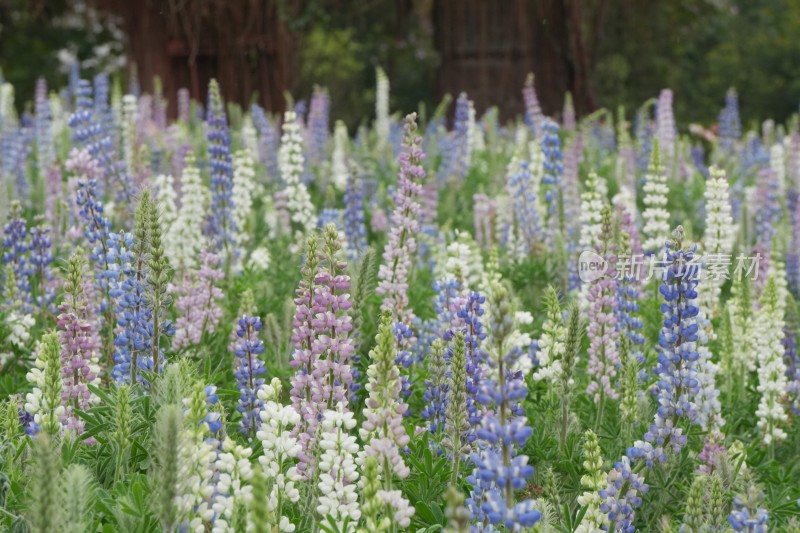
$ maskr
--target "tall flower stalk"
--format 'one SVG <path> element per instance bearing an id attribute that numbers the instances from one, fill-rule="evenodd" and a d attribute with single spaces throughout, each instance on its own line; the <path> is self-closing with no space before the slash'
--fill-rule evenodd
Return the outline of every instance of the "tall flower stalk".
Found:
<path id="1" fill-rule="evenodd" d="M 527 425 L 519 404 L 524 400 L 527 391 L 520 372 L 513 370 L 522 352 L 512 342 L 512 323 L 508 319 L 493 323 L 488 363 L 493 377 L 484 381 L 479 400 L 490 412 L 485 415 L 477 434 L 482 445 L 471 456 L 476 471 L 467 479 L 473 484 L 473 493 L 468 502 L 481 531 L 493 531 L 495 526 L 502 526 L 513 531 L 534 526 L 541 516 L 540 512 L 534 508 L 534 501 L 529 499 L 517 501 L 516 492 L 527 486 L 525 480 L 533 476 L 533 467 L 527 464 L 528 457 L 518 453 L 532 434 L 532 428 Z M 508 291 L 501 283 L 495 283 L 491 290 L 491 309 L 498 317 L 510 316 L 513 312 Z"/>
<path id="2" fill-rule="evenodd" d="M 422 190 L 421 184 L 425 177 L 425 171 L 422 166 L 425 154 L 420 147 L 422 139 L 417 135 L 416 113 L 406 115 L 405 128 L 404 149 L 398 160 L 400 167 L 397 186 L 394 197 L 394 208 L 391 219 L 392 222 L 387 244 L 383 254 L 383 261 L 378 272 L 379 284 L 375 292 L 384 298 L 380 309 L 389 311 L 395 321 L 411 326 L 414 316 L 409 304 L 407 293 L 410 273 L 417 247 L 416 239 L 420 229 L 419 220 L 420 206 L 417 200 Z"/>

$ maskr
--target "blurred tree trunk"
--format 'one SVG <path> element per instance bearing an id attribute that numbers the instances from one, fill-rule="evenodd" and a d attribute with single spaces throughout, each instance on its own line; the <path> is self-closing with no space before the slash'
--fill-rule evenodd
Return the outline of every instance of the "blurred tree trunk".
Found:
<path id="1" fill-rule="evenodd" d="M 561 114 L 566 90 L 572 92 L 578 113 L 584 114 L 595 109 L 596 101 L 591 85 L 592 50 L 596 49 L 606 1 L 584 2 L 580 0 L 435 0 L 433 10 L 434 40 L 441 62 L 437 83 L 438 96 L 466 91 L 480 112 L 492 105 L 498 105 L 504 119 L 523 113 L 522 87 L 529 72 L 534 73 L 536 90 L 545 113 L 557 116 Z M 589 17 L 596 17 L 596 25 L 586 23 L 593 22 Z"/>
<path id="2" fill-rule="evenodd" d="M 127 38 L 126 44 L 129 61 L 136 65 L 138 77 L 145 91 L 152 92 L 154 76 L 160 77 L 165 96 L 173 102 L 178 88 L 188 88 L 193 98 L 205 102 L 208 81 L 215 77 L 219 82 L 225 99 L 247 106 L 257 93 L 257 101 L 268 110 L 274 112 L 282 111 L 285 105 L 283 93 L 290 84 L 290 66 L 293 60 L 294 40 L 283 21 L 282 15 L 291 16 L 300 0 L 239 0 L 232 2 L 225 0 L 93 0 L 97 8 L 120 15 Z M 174 116 L 177 110 L 173 104 L 168 111 Z"/>

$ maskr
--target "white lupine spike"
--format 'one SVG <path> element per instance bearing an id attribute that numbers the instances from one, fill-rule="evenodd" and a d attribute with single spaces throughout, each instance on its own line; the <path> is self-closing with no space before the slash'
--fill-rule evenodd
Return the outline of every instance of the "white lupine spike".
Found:
<path id="1" fill-rule="evenodd" d="M 251 217 L 253 196 L 256 190 L 255 174 L 253 152 L 248 149 L 237 151 L 233 157 L 233 185 L 232 198 L 234 206 L 233 215 L 237 233 L 234 237 L 237 247 L 241 249 L 247 245 L 251 232 L 248 223 Z"/>
<path id="2" fill-rule="evenodd" d="M 294 461 L 301 449 L 296 437 L 292 437 L 292 431 L 302 418 L 291 405 L 282 405 L 276 401 L 280 396 L 281 384 L 279 379 L 273 378 L 271 383 L 260 388 L 257 395 L 264 403 L 259 415 L 262 421 L 256 437 L 262 442 L 263 454 L 259 459 L 265 475 L 273 481 L 273 490 L 268 505 L 268 512 L 280 517 L 279 531 L 292 532 L 294 527 L 278 508 L 278 494 L 282 495 L 282 501 L 297 502 L 301 496 L 296 485 L 300 478 L 294 465 Z"/>
<path id="3" fill-rule="evenodd" d="M 163 234 L 163 244 L 166 256 L 171 259 L 177 255 L 177 251 L 178 243 L 174 240 L 176 235 L 172 230 L 178 216 L 177 207 L 177 196 L 174 186 L 174 179 L 172 175 L 168 174 L 159 174 L 154 178 L 155 198 L 158 205 Z"/>
<path id="4" fill-rule="evenodd" d="M 714 334 L 706 306 L 700 302 L 698 306 L 697 322 L 699 327 L 697 347 L 698 359 L 696 378 L 699 384 L 698 393 L 693 400 L 698 408 L 698 422 L 704 431 L 718 431 L 726 423 L 721 413 L 721 405 L 719 399 L 719 390 L 716 384 L 716 377 L 720 368 L 719 364 L 712 361 L 712 354 L 708 346 L 708 341 Z M 704 293 L 712 288 L 698 283 L 698 300 L 702 303 Z"/>
<path id="5" fill-rule="evenodd" d="M 378 142 L 379 146 L 386 146 L 389 141 L 390 128 L 389 107 L 389 98 L 390 86 L 389 79 L 383 70 L 379 66 L 376 70 L 376 118 L 375 127 L 378 138 Z"/>
<path id="6" fill-rule="evenodd" d="M 542 328 L 542 333 L 536 345 L 536 357 L 538 361 L 538 367 L 532 376 L 534 381 L 545 381 L 554 383 L 562 373 L 561 360 L 565 351 L 566 330 L 557 297 L 553 301 L 551 292 L 548 297 L 546 297 L 548 304 L 546 311 L 546 318 Z"/>
<path id="7" fill-rule="evenodd" d="M 291 220 L 296 229 L 295 235 L 299 243 L 303 241 L 303 231 L 316 226 L 316 217 L 315 210 L 306 187 L 300 180 L 304 168 L 305 160 L 302 137 L 296 119 L 296 114 L 292 111 L 287 111 L 284 116 L 283 131 L 278 156 L 278 161 L 280 173 L 285 185 L 284 191 Z"/>
<path id="8" fill-rule="evenodd" d="M 244 117 L 242 124 L 241 139 L 242 137 L 242 144 L 246 150 L 250 152 L 250 154 L 259 154 L 258 145 L 258 133 L 249 114 Z"/>
<path id="9" fill-rule="evenodd" d="M 181 178 L 182 204 L 175 221 L 168 230 L 165 239 L 165 243 L 170 243 L 164 248 L 173 267 L 178 270 L 191 267 L 197 265 L 197 254 L 204 246 L 206 239 L 203 233 L 203 229 L 209 197 L 209 191 L 202 183 L 200 173 L 195 164 L 194 155 L 190 153 L 187 157 Z"/>
<path id="10" fill-rule="evenodd" d="M 243 446 L 226 437 L 222 444 L 222 448 L 216 459 L 214 466 L 218 476 L 212 506 L 215 517 L 212 528 L 212 533 L 233 533 L 235 507 L 237 503 L 247 506 L 252 498 L 252 488 L 249 484 L 253 474 L 250 458 L 252 454 L 252 448 Z"/>
<path id="11" fill-rule="evenodd" d="M 708 268 L 709 262 L 716 264 L 716 268 L 726 268 L 724 262 L 731 259 L 737 230 L 731 215 L 731 206 L 728 181 L 724 170 L 712 166 L 709 170 L 710 175 L 706 183 L 705 199 L 706 205 L 706 212 L 704 242 L 704 257 Z M 713 312 L 718 308 L 720 291 L 726 277 L 722 275 L 706 277 L 706 281 L 702 302 Z"/>
<path id="12" fill-rule="evenodd" d="M 642 232 L 644 237 L 643 249 L 647 252 L 654 252 L 657 256 L 663 248 L 670 234 L 669 213 L 666 208 L 669 190 L 666 181 L 665 169 L 662 161 L 654 156 L 648 168 L 645 185 L 643 186 L 645 210 L 642 214 L 644 225 Z M 654 146 L 654 151 L 658 148 Z"/>
<path id="13" fill-rule="evenodd" d="M 356 424 L 353 413 L 344 411 L 344 405 L 339 403 L 336 410 L 328 410 L 324 413 L 321 428 L 322 433 L 319 445 L 322 451 L 319 462 L 319 487 L 320 495 L 318 499 L 317 512 L 322 516 L 330 517 L 341 527 L 346 518 L 357 522 L 361 515 L 359 507 L 356 481 L 360 478 L 354 459 L 359 450 L 355 437 L 351 433 Z"/>
<path id="14" fill-rule="evenodd" d="M 341 121 L 337 121 L 335 126 L 334 135 L 334 145 L 332 153 L 331 169 L 332 177 L 332 183 L 338 190 L 342 191 L 345 189 L 349 175 L 346 157 L 346 148 L 348 140 L 348 134 L 346 125 Z"/>
<path id="15" fill-rule="evenodd" d="M 786 174 L 785 153 L 783 145 L 776 143 L 770 148 L 770 167 L 779 185 L 779 191 L 786 191 Z"/>
<path id="16" fill-rule="evenodd" d="M 126 94 L 122 99 L 121 133 L 122 143 L 122 153 L 125 164 L 129 172 L 133 172 L 136 153 L 136 130 L 138 119 L 138 105 L 136 97 L 130 94 Z"/>
<path id="17" fill-rule="evenodd" d="M 753 332 L 758 363 L 758 385 L 757 389 L 761 396 L 756 413 L 758 420 L 757 424 L 765 445 L 783 441 L 787 438 L 787 432 L 781 427 L 787 425 L 788 417 L 785 407 L 780 401 L 787 388 L 786 367 L 784 360 L 783 329 L 785 325 L 782 306 L 779 302 L 779 291 L 775 277 L 773 275 L 768 281 L 762 297 L 761 306 L 756 314 L 755 325 Z"/>

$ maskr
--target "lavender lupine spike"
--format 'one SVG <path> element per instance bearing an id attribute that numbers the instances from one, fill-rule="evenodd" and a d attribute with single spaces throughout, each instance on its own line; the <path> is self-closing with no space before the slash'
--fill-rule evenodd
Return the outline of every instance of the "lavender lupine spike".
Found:
<path id="1" fill-rule="evenodd" d="M 525 122 L 533 136 L 535 140 L 540 140 L 543 135 L 543 126 L 544 116 L 541 109 L 536 92 L 534 81 L 535 79 L 533 74 L 529 73 L 522 91 L 525 108 Z"/>
<path id="2" fill-rule="evenodd" d="M 471 456 L 476 468 L 468 480 L 474 487 L 471 497 L 466 501 L 475 519 L 482 523 L 482 531 L 494 531 L 502 527 L 507 531 L 520 531 L 534 526 L 541 516 L 532 499 L 517 501 L 516 492 L 526 487 L 526 480 L 533 475 L 533 467 L 527 464 L 528 456 L 518 453 L 533 433 L 532 428 L 526 425 L 527 421 L 520 406 L 527 393 L 522 373 L 514 370 L 516 361 L 523 353 L 513 342 L 512 320 L 502 320 L 494 323 L 491 339 L 489 363 L 491 377 L 483 381 L 478 399 L 489 411 L 484 417 L 477 433 L 481 443 Z M 501 283 L 495 282 L 491 288 L 491 308 L 493 313 L 501 317 L 513 316 L 510 293 Z"/>
<path id="3" fill-rule="evenodd" d="M 219 302 L 222 298 L 223 294 L 216 284 L 224 277 L 224 273 L 218 268 L 219 258 L 215 253 L 204 250 L 200 252 L 199 257 L 200 268 L 184 276 L 175 291 L 177 295 L 175 306 L 180 313 L 176 321 L 173 348 L 177 350 L 192 345 L 200 344 L 205 333 L 213 333 L 222 317 L 222 312 Z"/>
<path id="4" fill-rule="evenodd" d="M 295 307 L 291 338 L 294 348 L 292 355 L 291 367 L 295 369 L 295 373 L 291 380 L 292 387 L 290 391 L 293 407 L 300 417 L 300 422 L 294 427 L 293 436 L 297 437 L 300 450 L 297 455 L 300 460 L 297 471 L 306 481 L 314 478 L 314 452 L 313 448 L 316 429 L 326 405 L 325 399 L 315 395 L 315 391 L 323 388 L 322 384 L 317 383 L 318 376 L 315 372 L 320 356 L 320 350 L 325 347 L 316 341 L 316 331 L 314 324 L 316 314 L 325 310 L 317 305 L 317 290 L 316 279 L 320 272 L 320 261 L 316 235 L 308 236 L 304 265 L 301 271 L 301 277 L 294 301 Z"/>
<path id="5" fill-rule="evenodd" d="M 96 353 L 100 346 L 100 339 L 96 329 L 97 324 L 91 320 L 90 304 L 85 291 L 86 285 L 83 278 L 85 267 L 82 249 L 78 248 L 68 262 L 66 275 L 65 296 L 58 319 L 59 338 L 61 345 L 62 403 L 65 407 L 65 426 L 79 434 L 83 432 L 84 422 L 74 411 L 84 410 L 96 399 L 87 386 L 95 382 L 99 370 Z"/>
<path id="6" fill-rule="evenodd" d="M 209 89 L 207 118 L 208 128 L 208 139 L 211 179 L 212 201 L 211 206 L 210 229 L 216 250 L 223 252 L 226 268 L 236 254 L 236 250 L 231 248 L 232 240 L 236 232 L 236 225 L 233 215 L 233 170 L 230 151 L 230 140 L 227 120 L 217 80 L 210 80 Z"/>
<path id="7" fill-rule="evenodd" d="M 352 381 L 350 359 L 355 350 L 351 334 L 353 327 L 348 311 L 352 306 L 349 293 L 350 285 L 350 278 L 345 272 L 347 263 L 340 258 L 342 246 L 341 236 L 334 225 L 330 224 L 325 228 L 322 248 L 319 253 L 320 269 L 314 281 L 318 286 L 315 296 L 314 307 L 318 311 L 311 321 L 316 333 L 315 349 L 325 356 L 314 369 L 316 383 L 324 385 L 313 394 L 320 394 L 325 401 L 327 410 L 334 410 L 340 403 L 346 410 L 347 404 L 348 389 Z"/>
<path id="8" fill-rule="evenodd" d="M 265 382 L 263 376 L 266 372 L 266 367 L 259 357 L 265 351 L 264 343 L 257 337 L 263 325 L 259 317 L 245 315 L 237 321 L 235 332 L 236 339 L 230 347 L 236 358 L 234 374 L 240 394 L 239 404 L 236 409 L 241 413 L 240 431 L 250 438 L 254 437 L 260 425 L 258 414 L 262 408 L 262 404 L 257 395 L 259 389 Z"/>
<path id="9" fill-rule="evenodd" d="M 417 134 L 416 113 L 406 115 L 404 149 L 398 159 L 400 166 L 397 187 L 395 191 L 391 228 L 383 255 L 383 261 L 378 272 L 379 282 L 375 292 L 384 298 L 380 309 L 390 311 L 394 320 L 410 326 L 413 321 L 414 315 L 409 305 L 407 290 L 409 272 L 414 262 L 414 257 L 417 247 L 416 239 L 420 229 L 419 222 L 420 206 L 417 200 L 421 192 L 421 184 L 425 177 L 425 169 L 421 166 L 426 154 L 420 149 L 421 139 Z"/>
<path id="10" fill-rule="evenodd" d="M 618 349 L 619 333 L 615 311 L 618 307 L 617 294 L 617 282 L 615 278 L 615 267 L 616 263 L 615 248 L 609 241 L 612 234 L 611 217 L 611 208 L 606 205 L 602 215 L 602 228 L 599 239 L 594 250 L 607 261 L 607 269 L 601 277 L 591 283 L 587 297 L 589 304 L 589 326 L 587 332 L 590 343 L 588 351 L 589 357 L 588 369 L 591 379 L 586 391 L 598 405 L 598 424 L 602 417 L 605 399 L 618 400 L 618 392 L 614 384 L 618 368 L 620 364 Z"/>

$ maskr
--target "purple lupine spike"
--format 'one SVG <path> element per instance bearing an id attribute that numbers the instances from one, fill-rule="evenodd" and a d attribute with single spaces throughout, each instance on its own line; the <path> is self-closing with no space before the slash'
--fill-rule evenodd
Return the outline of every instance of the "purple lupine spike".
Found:
<path id="1" fill-rule="evenodd" d="M 698 264 L 694 262 L 694 248 L 683 248 L 684 231 L 680 225 L 675 231 L 673 241 L 667 243 L 666 262 L 660 292 L 666 301 L 660 306 L 665 318 L 659 340 L 658 362 L 654 371 L 658 378 L 656 391 L 659 405 L 654 422 L 645 435 L 646 442 L 652 446 L 638 455 L 649 462 L 655 459 L 666 461 L 666 448 L 669 447 L 678 454 L 688 440 L 676 423 L 681 419 L 685 419 L 690 423 L 698 423 L 697 407 L 693 401 L 699 390 L 697 375 L 697 363 L 699 356 L 696 349 L 699 329 L 697 318 L 699 310 L 696 304 L 698 279 Z"/>
<path id="2" fill-rule="evenodd" d="M 789 189 L 787 196 L 787 210 L 789 214 L 790 224 L 791 229 L 789 245 L 787 249 L 786 262 L 786 266 L 787 280 L 791 291 L 795 298 L 800 298 L 800 196 L 797 190 L 793 189 Z"/>
<path id="3" fill-rule="evenodd" d="M 525 488 L 534 471 L 526 455 L 519 453 L 533 433 L 520 406 L 528 392 L 521 371 L 515 370 L 515 364 L 523 352 L 520 348 L 509 344 L 509 337 L 512 333 L 512 320 L 503 320 L 494 324 L 487 363 L 490 369 L 489 375 L 481 381 L 477 399 L 487 409 L 475 434 L 480 441 L 470 457 L 475 467 L 472 474 L 466 479 L 473 485 L 473 492 L 467 502 L 475 520 L 494 526 L 503 526 L 509 531 L 517 531 L 532 527 L 541 517 L 533 499 L 517 499 L 516 492 Z M 490 290 L 492 312 L 503 318 L 513 314 L 510 293 L 501 283 L 495 281 Z"/>
<path id="4" fill-rule="evenodd" d="M 208 110 L 207 114 L 209 163 L 211 176 L 210 180 L 212 195 L 211 214 L 209 220 L 209 228 L 217 251 L 223 251 L 225 264 L 228 265 L 236 254 L 236 250 L 231 248 L 237 228 L 233 215 L 234 206 L 232 197 L 233 191 L 233 170 L 230 151 L 230 140 L 227 120 L 217 80 L 211 80 L 209 85 Z"/>
<path id="5" fill-rule="evenodd" d="M 562 160 L 561 144 L 559 136 L 559 128 L 556 122 L 546 118 L 542 124 L 543 134 L 541 142 L 542 152 L 544 159 L 543 165 L 544 173 L 542 180 L 545 202 L 547 206 L 547 218 L 546 222 L 547 232 L 547 241 L 553 248 L 556 244 L 558 235 L 560 230 L 561 190 L 563 186 L 562 176 L 564 171 Z"/>
<path id="6" fill-rule="evenodd" d="M 123 161 L 116 158 L 112 140 L 109 133 L 104 126 L 94 114 L 92 88 L 88 81 L 81 79 L 78 84 L 77 91 L 76 109 L 69 119 L 69 124 L 73 132 L 73 141 L 76 148 L 88 150 L 89 155 L 98 162 L 104 173 L 103 179 L 107 182 L 113 179 L 118 189 L 117 193 L 118 199 L 127 203 L 131 203 L 134 195 L 134 186 Z"/>
<path id="7" fill-rule="evenodd" d="M 532 252 L 542 239 L 542 224 L 537 207 L 538 201 L 535 191 L 532 173 L 527 162 L 520 162 L 518 168 L 512 170 L 507 187 L 511 198 L 514 217 L 519 233 L 523 241 L 523 251 L 526 255 Z"/>
<path id="8" fill-rule="evenodd" d="M 730 88 L 727 92 L 725 98 L 725 106 L 721 111 L 718 117 L 720 146 L 726 154 L 732 154 L 741 136 L 741 124 L 739 111 L 738 97 L 735 88 Z"/>
<path id="9" fill-rule="evenodd" d="M 32 301 L 30 277 L 33 272 L 29 257 L 31 249 L 31 244 L 28 238 L 27 222 L 21 217 L 19 202 L 14 202 L 9 213 L 9 219 L 3 230 L 3 252 L 2 259 L 4 265 L 10 265 L 13 271 L 21 302 L 9 302 L 13 305 L 19 303 L 27 310 Z"/>
<path id="10" fill-rule="evenodd" d="M 264 362 L 258 357 L 264 352 L 265 347 L 263 342 L 258 337 L 262 324 L 260 318 L 245 315 L 237 321 L 235 332 L 235 340 L 230 347 L 235 356 L 234 373 L 240 393 L 239 403 L 237 409 L 241 414 L 240 431 L 251 438 L 255 437 L 255 433 L 260 425 L 261 421 L 258 414 L 264 403 L 257 396 L 258 391 L 264 383 L 263 375 L 267 372 Z"/>
<path id="11" fill-rule="evenodd" d="M 50 229 L 44 226 L 40 225 L 32 228 L 30 234 L 31 238 L 30 243 L 30 255 L 31 273 L 37 281 L 36 286 L 37 290 L 34 299 L 41 308 L 51 308 L 55 298 L 55 278 L 52 272 L 52 264 L 54 259 L 52 251 L 52 242 L 50 236 Z"/>
<path id="12" fill-rule="evenodd" d="M 471 292 L 466 303 L 459 308 L 458 317 L 463 323 L 466 358 L 466 370 L 467 414 L 471 428 L 467 435 L 468 442 L 473 442 L 476 435 L 476 429 L 483 419 L 483 412 L 479 405 L 478 398 L 483 378 L 484 368 L 488 355 L 481 346 L 486 337 L 482 324 L 482 317 L 484 313 L 483 305 L 486 298 L 477 292 Z"/>
<path id="13" fill-rule="evenodd" d="M 367 247 L 365 219 L 363 182 L 354 169 L 349 173 L 344 195 L 344 210 L 343 214 L 344 224 L 344 232 L 346 237 L 348 258 L 352 261 L 356 259 Z"/>

